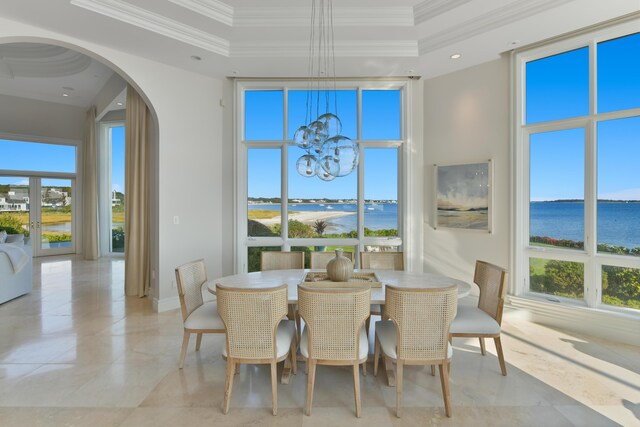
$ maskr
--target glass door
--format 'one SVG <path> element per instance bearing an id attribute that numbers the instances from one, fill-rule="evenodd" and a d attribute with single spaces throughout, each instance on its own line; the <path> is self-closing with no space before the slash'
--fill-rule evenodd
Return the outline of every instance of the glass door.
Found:
<path id="1" fill-rule="evenodd" d="M 34 202 L 31 211 L 31 219 L 30 226 L 35 256 L 53 255 L 75 253 L 74 193 L 74 179 L 32 178 L 32 193 Z"/>
<path id="2" fill-rule="evenodd" d="M 30 186 L 28 177 L 6 176 L 0 176 L 0 230 L 5 230 L 9 234 L 24 234 L 26 239 L 30 237 Z"/>

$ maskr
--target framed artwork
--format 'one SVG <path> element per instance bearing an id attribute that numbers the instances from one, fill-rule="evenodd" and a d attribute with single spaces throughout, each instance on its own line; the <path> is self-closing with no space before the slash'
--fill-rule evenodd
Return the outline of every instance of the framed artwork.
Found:
<path id="1" fill-rule="evenodd" d="M 435 165 L 435 182 L 436 208 L 434 229 L 442 227 L 460 229 L 477 230 L 491 233 L 492 195 L 492 160 L 484 161 L 486 162 L 452 165 Z"/>

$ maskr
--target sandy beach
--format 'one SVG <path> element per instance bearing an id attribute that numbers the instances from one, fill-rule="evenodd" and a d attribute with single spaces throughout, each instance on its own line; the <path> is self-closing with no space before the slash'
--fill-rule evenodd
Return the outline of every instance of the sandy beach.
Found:
<path id="1" fill-rule="evenodd" d="M 304 212 L 298 212 L 289 214 L 289 220 L 296 220 L 306 224 L 313 224 L 317 220 L 328 220 L 335 218 L 356 214 L 356 212 L 332 211 L 333 212 L 321 211 L 306 211 Z M 272 218 L 255 220 L 265 225 L 269 226 L 280 223 L 280 215 Z"/>

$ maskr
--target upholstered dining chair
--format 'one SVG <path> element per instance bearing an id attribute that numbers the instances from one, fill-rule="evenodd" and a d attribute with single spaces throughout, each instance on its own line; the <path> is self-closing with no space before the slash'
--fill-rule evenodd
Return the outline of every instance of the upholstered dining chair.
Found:
<path id="1" fill-rule="evenodd" d="M 335 252 L 315 251 L 311 252 L 310 259 L 310 269 L 325 269 L 329 261 L 336 257 Z M 343 256 L 347 257 L 349 259 L 353 262 L 353 252 L 343 252 Z"/>
<path id="2" fill-rule="evenodd" d="M 260 259 L 260 271 L 293 269 L 304 269 L 304 252 L 300 251 L 287 252 L 267 251 L 262 251 Z"/>
<path id="3" fill-rule="evenodd" d="M 404 271 L 404 256 L 403 252 L 360 252 L 360 269 L 367 269 L 390 270 L 400 271 Z M 371 304 L 371 315 L 382 316 L 384 305 L 376 304 Z M 366 325 L 367 333 L 369 332 L 370 326 L 370 318 L 369 318 Z"/>
<path id="4" fill-rule="evenodd" d="M 236 365 L 241 364 L 271 364 L 272 401 L 272 413 L 277 416 L 277 364 L 291 355 L 292 369 L 296 374 L 296 355 L 297 347 L 294 321 L 283 319 L 287 312 L 287 285 L 271 288 L 256 289 L 252 288 L 230 288 L 216 284 L 216 293 L 218 300 L 218 311 L 226 328 L 226 343 L 223 349 L 223 356 L 227 360 L 226 382 L 223 405 L 223 413 L 228 413 Z"/>
<path id="5" fill-rule="evenodd" d="M 307 381 L 306 414 L 311 415 L 316 369 L 317 364 L 328 365 L 353 365 L 353 374 L 356 416 L 360 418 L 361 410 L 359 370 L 359 365 L 363 364 L 363 373 L 366 374 L 366 362 L 368 355 L 368 340 L 363 326 L 365 321 L 369 317 L 370 295 L 370 288 L 366 286 L 358 288 L 326 289 L 328 288 L 314 289 L 299 284 L 298 289 L 299 312 L 305 322 L 305 327 L 301 337 L 300 348 L 302 356 L 306 359 L 308 376 Z"/>
<path id="6" fill-rule="evenodd" d="M 217 303 L 215 300 L 204 303 L 202 295 L 202 287 L 207 280 L 206 268 L 203 259 L 199 259 L 182 265 L 176 268 L 175 272 L 183 320 L 184 330 L 183 339 L 180 357 L 179 368 L 182 370 L 191 333 L 197 333 L 196 348 L 197 352 L 200 348 L 203 333 L 225 333 L 224 325 L 217 311 Z"/>
<path id="7" fill-rule="evenodd" d="M 493 338 L 501 369 L 502 375 L 507 376 L 506 367 L 500 337 L 502 316 L 508 275 L 506 270 L 498 266 L 482 261 L 476 261 L 474 277 L 474 282 L 478 285 L 480 293 L 478 307 L 461 305 L 451 327 L 451 337 L 478 337 L 482 355 L 486 355 L 484 338 Z"/>
<path id="8" fill-rule="evenodd" d="M 262 251 L 260 259 L 261 271 L 279 270 L 298 269 L 304 269 L 304 252 L 300 251 L 285 252 L 271 251 Z M 299 317 L 296 306 L 297 305 L 293 304 L 290 307 L 290 313 L 296 324 L 298 342 L 300 339 L 300 330 L 301 326 Z"/>
<path id="9" fill-rule="evenodd" d="M 449 341 L 449 328 L 456 314 L 457 300 L 457 285 L 445 288 L 436 289 L 422 288 L 402 288 L 386 285 L 385 292 L 384 319 L 390 319 L 376 322 L 376 332 L 374 358 L 374 376 L 377 375 L 379 357 L 381 352 L 386 356 L 396 361 L 396 416 L 401 417 L 403 383 L 403 365 L 439 365 L 443 398 L 447 417 L 452 417 L 449 388 L 449 366 L 451 361 L 452 351 Z"/>

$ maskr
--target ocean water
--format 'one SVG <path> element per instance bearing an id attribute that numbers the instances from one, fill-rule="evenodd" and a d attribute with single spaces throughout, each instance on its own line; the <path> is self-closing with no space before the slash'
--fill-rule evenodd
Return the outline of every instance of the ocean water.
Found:
<path id="1" fill-rule="evenodd" d="M 530 207 L 530 236 L 545 236 L 557 239 L 566 239 L 578 241 L 584 241 L 584 202 L 531 202 Z M 640 202 L 617 203 L 609 202 L 598 202 L 597 239 L 599 245 L 603 243 L 631 248 L 640 247 Z"/>
<path id="2" fill-rule="evenodd" d="M 335 203 L 315 204 L 303 204 L 289 203 L 289 211 L 297 211 L 302 212 L 306 211 L 349 212 L 353 214 L 326 220 L 329 225 L 325 233 L 342 233 L 356 230 L 357 220 L 357 206 L 354 204 L 339 204 Z M 372 230 L 391 229 L 398 229 L 398 204 L 365 204 L 365 227 Z M 265 204 L 251 205 L 247 206 L 249 210 L 273 210 L 278 211 L 281 209 L 280 204 Z"/>

